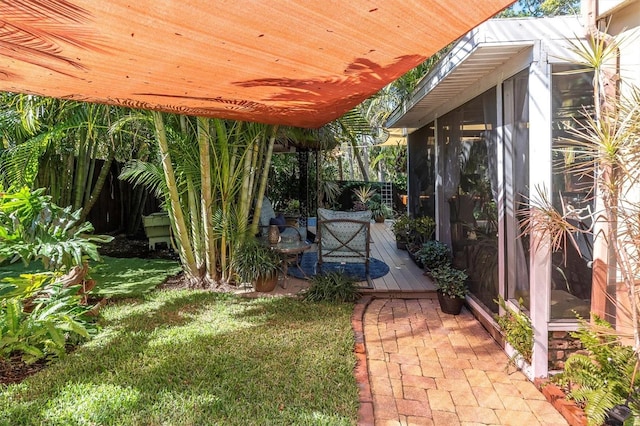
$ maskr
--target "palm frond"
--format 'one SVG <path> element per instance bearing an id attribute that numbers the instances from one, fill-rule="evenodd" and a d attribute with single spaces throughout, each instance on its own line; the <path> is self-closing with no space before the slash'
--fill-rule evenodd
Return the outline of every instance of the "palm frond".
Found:
<path id="1" fill-rule="evenodd" d="M 164 199 L 167 192 L 166 183 L 164 177 L 164 173 L 162 169 L 159 165 L 153 163 L 145 162 L 138 160 L 130 160 L 123 168 L 119 176 L 119 179 L 128 181 L 134 185 L 141 185 L 154 193 L 158 197 Z"/>
<path id="2" fill-rule="evenodd" d="M 45 134 L 41 134 L 13 147 L 3 151 L 0 154 L 0 176 L 2 176 L 2 183 L 5 188 L 20 188 L 24 186 L 32 186 L 34 180 L 38 172 L 39 160 L 41 156 L 44 152 L 50 139 L 50 135 Z"/>

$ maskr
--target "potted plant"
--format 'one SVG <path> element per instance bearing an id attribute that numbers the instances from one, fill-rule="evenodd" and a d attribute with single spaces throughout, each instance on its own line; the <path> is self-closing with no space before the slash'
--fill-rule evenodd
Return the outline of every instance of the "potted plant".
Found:
<path id="1" fill-rule="evenodd" d="M 420 261 L 416 256 L 416 252 L 421 248 L 423 243 L 431 239 L 435 228 L 435 222 L 433 218 L 426 216 L 422 216 L 410 220 L 408 225 L 409 229 L 407 237 L 407 250 L 410 258 L 421 268 L 424 268 Z"/>
<path id="2" fill-rule="evenodd" d="M 437 294 L 442 312 L 455 315 L 459 314 L 465 301 L 465 297 L 468 291 L 466 283 L 468 276 L 464 271 L 456 269 L 447 264 L 431 271 L 435 286 L 437 290 Z"/>
<path id="3" fill-rule="evenodd" d="M 277 272 L 281 262 L 281 258 L 277 253 L 267 246 L 263 244 L 256 238 L 247 238 L 234 253 L 232 264 L 233 269 L 237 275 L 240 282 L 251 282 L 256 292 L 268 292 L 273 291 L 277 283 Z"/>
<path id="4" fill-rule="evenodd" d="M 298 220 L 300 216 L 300 201 L 297 199 L 291 199 L 287 201 L 287 202 L 282 212 L 285 218 L 287 225 L 292 226 L 298 226 Z"/>
<path id="5" fill-rule="evenodd" d="M 442 266 L 450 265 L 452 256 L 451 251 L 447 245 L 439 241 L 431 240 L 422 244 L 421 248 L 415 253 L 416 260 L 423 265 L 424 269 L 429 272 Z"/>
<path id="6" fill-rule="evenodd" d="M 396 247 L 401 250 L 406 250 L 407 246 L 408 236 L 410 228 L 410 221 L 412 220 L 407 213 L 405 213 L 398 216 L 395 220 L 392 226 L 392 230 L 395 236 L 396 240 Z"/>
<path id="7" fill-rule="evenodd" d="M 385 204 L 374 199 L 369 201 L 368 205 L 368 209 L 372 211 L 372 216 L 377 223 L 382 223 L 386 218 L 390 217 L 393 213 L 390 207 Z"/>
<path id="8" fill-rule="evenodd" d="M 431 239 L 435 230 L 435 221 L 432 217 L 426 216 L 423 216 L 414 218 L 409 222 L 408 245 L 413 247 L 415 252 L 424 243 Z"/>
<path id="9" fill-rule="evenodd" d="M 355 197 L 353 211 L 363 211 L 369 209 L 369 204 L 372 199 L 376 193 L 374 189 L 369 185 L 363 185 L 352 190 L 354 197 Z"/>

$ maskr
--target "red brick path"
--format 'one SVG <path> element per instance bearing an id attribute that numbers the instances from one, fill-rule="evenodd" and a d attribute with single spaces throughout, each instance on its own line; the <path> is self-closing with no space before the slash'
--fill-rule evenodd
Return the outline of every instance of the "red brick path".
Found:
<path id="1" fill-rule="evenodd" d="M 466 309 L 457 317 L 440 312 L 437 299 L 376 299 L 364 298 L 356 307 L 353 317 L 356 345 L 357 364 L 355 374 L 360 390 L 359 425 L 440 425 L 444 426 L 467 425 L 567 425 L 566 421 L 524 375 L 512 368 L 507 372 L 508 359 L 499 346 Z"/>

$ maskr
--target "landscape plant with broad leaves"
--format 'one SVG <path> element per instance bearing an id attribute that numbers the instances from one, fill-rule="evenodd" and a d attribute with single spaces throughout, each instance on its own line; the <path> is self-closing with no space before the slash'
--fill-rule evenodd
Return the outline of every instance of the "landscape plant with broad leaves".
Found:
<path id="1" fill-rule="evenodd" d="M 18 360 L 28 364 L 43 359 L 49 359 L 64 356 L 69 345 L 74 345 L 96 333 L 97 326 L 93 317 L 94 307 L 87 304 L 90 287 L 87 280 L 88 260 L 100 260 L 96 244 L 110 241 L 112 237 L 91 235 L 94 227 L 88 222 L 80 222 L 80 210 L 73 211 L 55 205 L 42 189 L 32 190 L 24 188 L 16 192 L 0 194 L 0 264 L 21 261 L 27 264 L 40 261 L 47 271 L 6 278 L 0 281 L 0 361 L 7 363 Z"/>

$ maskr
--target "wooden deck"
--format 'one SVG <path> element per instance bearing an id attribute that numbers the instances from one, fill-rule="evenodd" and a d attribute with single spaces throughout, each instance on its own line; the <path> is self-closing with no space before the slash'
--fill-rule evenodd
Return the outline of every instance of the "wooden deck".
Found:
<path id="1" fill-rule="evenodd" d="M 386 263 L 389 267 L 389 273 L 382 277 L 371 280 L 373 288 L 363 289 L 363 293 L 375 295 L 381 297 L 410 298 L 436 298 L 435 288 L 430 278 L 424 275 L 422 270 L 410 259 L 406 251 L 397 249 L 394 235 L 391 229 L 392 220 L 384 223 L 371 223 L 371 235 L 370 256 Z M 307 228 L 315 234 L 317 230 L 313 227 Z M 311 250 L 317 250 L 315 243 Z"/>
<path id="2" fill-rule="evenodd" d="M 394 235 L 391 229 L 391 222 L 387 221 L 383 223 L 371 223 L 371 230 L 372 241 L 371 248 L 371 256 L 384 262 L 389 266 L 390 272 L 383 277 L 372 280 L 374 288 L 365 290 L 366 294 L 382 294 L 399 297 L 435 297 L 435 287 L 429 278 L 424 275 L 422 270 L 410 259 L 406 251 L 397 249 Z"/>

